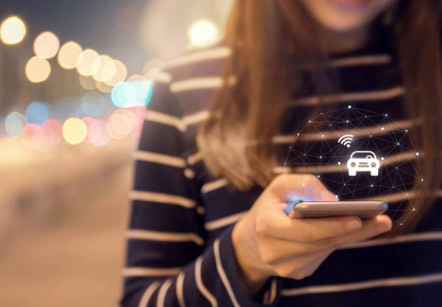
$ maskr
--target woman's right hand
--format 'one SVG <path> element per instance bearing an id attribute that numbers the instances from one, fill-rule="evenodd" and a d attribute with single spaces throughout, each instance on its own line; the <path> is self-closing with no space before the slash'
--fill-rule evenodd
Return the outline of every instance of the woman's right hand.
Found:
<path id="1" fill-rule="evenodd" d="M 232 240 L 236 258 L 240 267 L 244 284 L 251 294 L 258 292 L 269 277 L 274 275 L 299 280 L 311 275 L 332 252 L 341 246 L 365 240 L 390 230 L 392 226 L 391 219 L 385 215 L 380 215 L 373 219 L 362 222 L 359 218 L 354 216 L 307 219 L 293 219 L 288 217 L 284 210 L 287 205 L 287 200 L 292 194 L 302 199 L 313 201 L 336 201 L 335 197 L 314 175 L 292 174 L 287 174 L 276 177 L 260 196 L 248 212 L 234 227 L 232 233 Z"/>

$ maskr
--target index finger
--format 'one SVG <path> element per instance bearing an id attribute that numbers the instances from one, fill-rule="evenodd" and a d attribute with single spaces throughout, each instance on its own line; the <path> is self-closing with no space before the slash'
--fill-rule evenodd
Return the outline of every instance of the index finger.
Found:
<path id="1" fill-rule="evenodd" d="M 270 186 L 270 191 L 282 201 L 293 201 L 297 200 L 312 201 L 331 201 L 336 200 L 336 196 L 328 190 L 324 184 L 315 176 L 310 174 L 283 174 L 274 179 Z"/>

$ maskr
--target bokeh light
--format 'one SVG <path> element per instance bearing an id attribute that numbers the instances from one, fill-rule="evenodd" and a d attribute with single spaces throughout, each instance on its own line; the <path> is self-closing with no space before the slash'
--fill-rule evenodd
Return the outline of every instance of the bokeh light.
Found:
<path id="1" fill-rule="evenodd" d="M 40 102 L 31 102 L 26 109 L 25 114 L 28 122 L 30 123 L 42 125 L 46 120 L 48 120 L 50 115 L 49 112 L 49 108 L 44 104 Z"/>
<path id="2" fill-rule="evenodd" d="M 8 45 L 12 45 L 20 43 L 24 38 L 27 32 L 25 23 L 18 16 L 12 16 L 3 21 L 0 27 L 0 37 L 3 43 Z"/>
<path id="3" fill-rule="evenodd" d="M 72 41 L 68 41 L 70 42 L 67 42 L 60 48 L 57 59 L 60 66 L 65 69 L 72 69 L 76 68 L 77 59 L 81 53 L 82 51 L 82 47 L 77 43 Z"/>
<path id="4" fill-rule="evenodd" d="M 209 46 L 215 43 L 219 40 L 220 36 L 218 28 L 215 23 L 211 21 L 206 19 L 202 19 L 195 22 L 191 25 L 188 31 L 188 36 L 190 43 L 191 47 L 200 47 L 200 48 Z"/>
<path id="5" fill-rule="evenodd" d="M 45 144 L 51 146 L 55 145 L 60 143 L 62 139 L 62 124 L 56 120 L 52 119 L 50 119 L 43 123 L 42 127 L 44 132 L 44 136 Z"/>
<path id="6" fill-rule="evenodd" d="M 92 65 L 94 66 L 95 65 L 99 66 L 99 67 L 98 71 L 94 74 L 93 73 L 93 78 L 97 81 L 101 82 L 105 82 L 110 80 L 115 76 L 117 68 L 115 63 L 113 59 L 110 57 L 106 55 L 101 55 L 100 57 L 96 59 Z"/>
<path id="7" fill-rule="evenodd" d="M 5 121 L 5 128 L 7 135 L 11 138 L 17 138 L 21 135 L 23 128 L 27 123 L 27 121 L 26 117 L 22 114 L 18 112 L 11 112 L 7 117 Z"/>
<path id="8" fill-rule="evenodd" d="M 26 124 L 23 128 L 21 135 L 21 139 L 22 137 L 28 144 L 29 145 L 33 147 L 42 149 L 44 145 L 44 132 L 43 128 L 39 125 L 35 124 Z"/>
<path id="9" fill-rule="evenodd" d="M 107 125 L 106 121 L 99 119 L 90 124 L 88 127 L 89 130 L 88 135 L 89 142 L 98 147 L 104 146 L 110 142 L 111 138 L 108 133 L 107 130 Z"/>
<path id="10" fill-rule="evenodd" d="M 25 71 L 26 76 L 30 82 L 37 83 L 45 81 L 49 76 L 51 72 L 51 68 L 50 64 L 46 59 L 40 58 L 37 56 L 32 56 L 34 57 L 30 58 L 26 64 Z"/>
<path id="11" fill-rule="evenodd" d="M 96 105 L 92 103 L 86 102 L 82 102 L 78 109 L 77 108 L 76 116 L 79 117 L 98 117 L 99 113 Z"/>
<path id="12" fill-rule="evenodd" d="M 61 122 L 63 122 L 67 119 L 71 117 L 75 116 L 77 110 L 81 103 L 81 99 L 76 99 L 65 97 L 59 100 L 53 107 L 51 111 L 52 114 L 51 117 Z"/>
<path id="13" fill-rule="evenodd" d="M 60 47 L 60 42 L 58 38 L 54 33 L 47 31 L 46 31 L 37 36 L 34 42 L 33 49 L 35 54 L 39 57 L 45 59 L 49 59 L 55 57 Z"/>
<path id="14" fill-rule="evenodd" d="M 107 101 L 106 96 L 96 91 L 92 91 L 87 93 L 82 97 L 82 105 L 85 104 L 84 108 L 82 107 L 87 116 L 95 117 L 96 118 L 100 117 L 104 117 L 108 108 L 112 105 L 110 101 Z M 90 113 L 87 112 L 93 111 L 86 106 L 90 104 L 94 106 L 96 112 L 94 116 Z"/>
<path id="15" fill-rule="evenodd" d="M 76 145 L 82 143 L 86 138 L 88 134 L 87 127 L 87 126 L 81 119 L 72 117 L 66 120 L 63 125 L 62 130 L 63 137 L 67 143 L 71 144 L 72 145 Z"/>
<path id="16" fill-rule="evenodd" d="M 97 81 L 95 81 L 95 84 L 98 90 L 102 93 L 110 93 L 112 91 L 113 87 L 108 85 L 105 83 Z"/>
<path id="17" fill-rule="evenodd" d="M 89 91 L 97 89 L 96 81 L 91 77 L 89 76 L 85 76 L 79 75 L 79 82 L 82 88 Z"/>
<path id="18" fill-rule="evenodd" d="M 107 122 L 107 130 L 110 136 L 115 139 L 121 139 L 125 138 L 132 132 L 134 128 L 136 123 L 136 119 L 134 115 L 128 110 L 122 109 L 118 109 L 110 116 Z"/>
<path id="19" fill-rule="evenodd" d="M 112 103 L 116 106 L 120 108 L 125 108 L 139 106 L 143 106 L 147 105 L 150 99 L 152 92 L 153 87 L 151 82 L 147 81 L 142 81 L 126 82 L 128 81 L 117 84 L 112 90 L 111 95 Z"/>
<path id="20" fill-rule="evenodd" d="M 127 80 L 128 82 L 139 81 L 147 80 L 147 78 L 142 75 L 138 74 L 134 74 L 130 76 Z"/>
<path id="21" fill-rule="evenodd" d="M 135 126 L 133 130 L 132 135 L 135 137 L 139 137 L 140 133 L 141 133 L 144 122 L 145 117 L 146 109 L 145 107 L 134 107 L 127 109 L 130 110 L 134 116 L 135 120 Z"/>
<path id="22" fill-rule="evenodd" d="M 110 86 L 114 86 L 119 83 L 125 80 L 127 76 L 127 69 L 125 65 L 125 64 L 118 60 L 113 60 L 113 62 L 115 65 L 116 70 L 114 76 L 109 80 L 105 81 L 106 84 Z"/>
<path id="23" fill-rule="evenodd" d="M 77 70 L 79 74 L 85 76 L 89 76 L 93 75 L 97 73 L 101 65 L 101 62 L 99 58 L 99 55 L 95 50 L 91 49 L 85 49 L 85 50 L 81 52 L 77 59 L 76 66 Z"/>
<path id="24" fill-rule="evenodd" d="M 91 125 L 97 121 L 97 120 L 91 117 L 82 117 L 81 120 L 86 124 L 87 128 L 88 134 L 85 140 L 84 139 L 84 143 L 91 143 L 89 139 L 89 135 L 91 131 L 90 126 L 91 128 Z"/>

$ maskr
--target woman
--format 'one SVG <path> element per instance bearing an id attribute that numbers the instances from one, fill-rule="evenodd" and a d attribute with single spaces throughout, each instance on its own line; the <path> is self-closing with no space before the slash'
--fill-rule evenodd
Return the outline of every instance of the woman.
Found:
<path id="1" fill-rule="evenodd" d="M 128 233 L 128 255 L 125 275 L 124 306 L 392 306 L 442 306 L 442 272 L 442 213 L 437 196 L 440 192 L 441 97 L 440 0 L 393 0 L 237 0 L 233 6 L 225 44 L 170 60 L 158 78 L 146 115 L 136 162 L 131 221 Z M 408 120 L 414 124 L 420 149 L 425 180 L 421 193 L 398 197 L 418 198 L 417 212 L 400 227 L 393 227 L 388 213 L 371 220 L 348 217 L 296 220 L 285 216 L 288 193 L 315 200 L 335 200 L 335 191 L 328 190 L 317 177 L 301 173 L 278 175 L 275 166 L 282 165 L 288 145 L 276 146 L 274 136 L 293 133 L 312 115 L 348 106 L 349 92 L 355 99 L 349 103 L 380 112 L 394 112 L 397 120 Z M 311 97 L 318 103 L 300 104 L 300 100 Z M 384 238 L 358 243 L 383 234 Z"/>

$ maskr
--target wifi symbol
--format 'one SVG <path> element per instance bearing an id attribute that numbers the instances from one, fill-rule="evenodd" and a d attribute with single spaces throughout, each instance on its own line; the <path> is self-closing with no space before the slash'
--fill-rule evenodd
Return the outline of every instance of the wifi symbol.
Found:
<path id="1" fill-rule="evenodd" d="M 337 142 L 349 148 L 351 147 L 351 142 L 352 144 L 353 138 L 354 136 L 350 134 L 346 134 L 346 135 L 341 136 Z"/>

